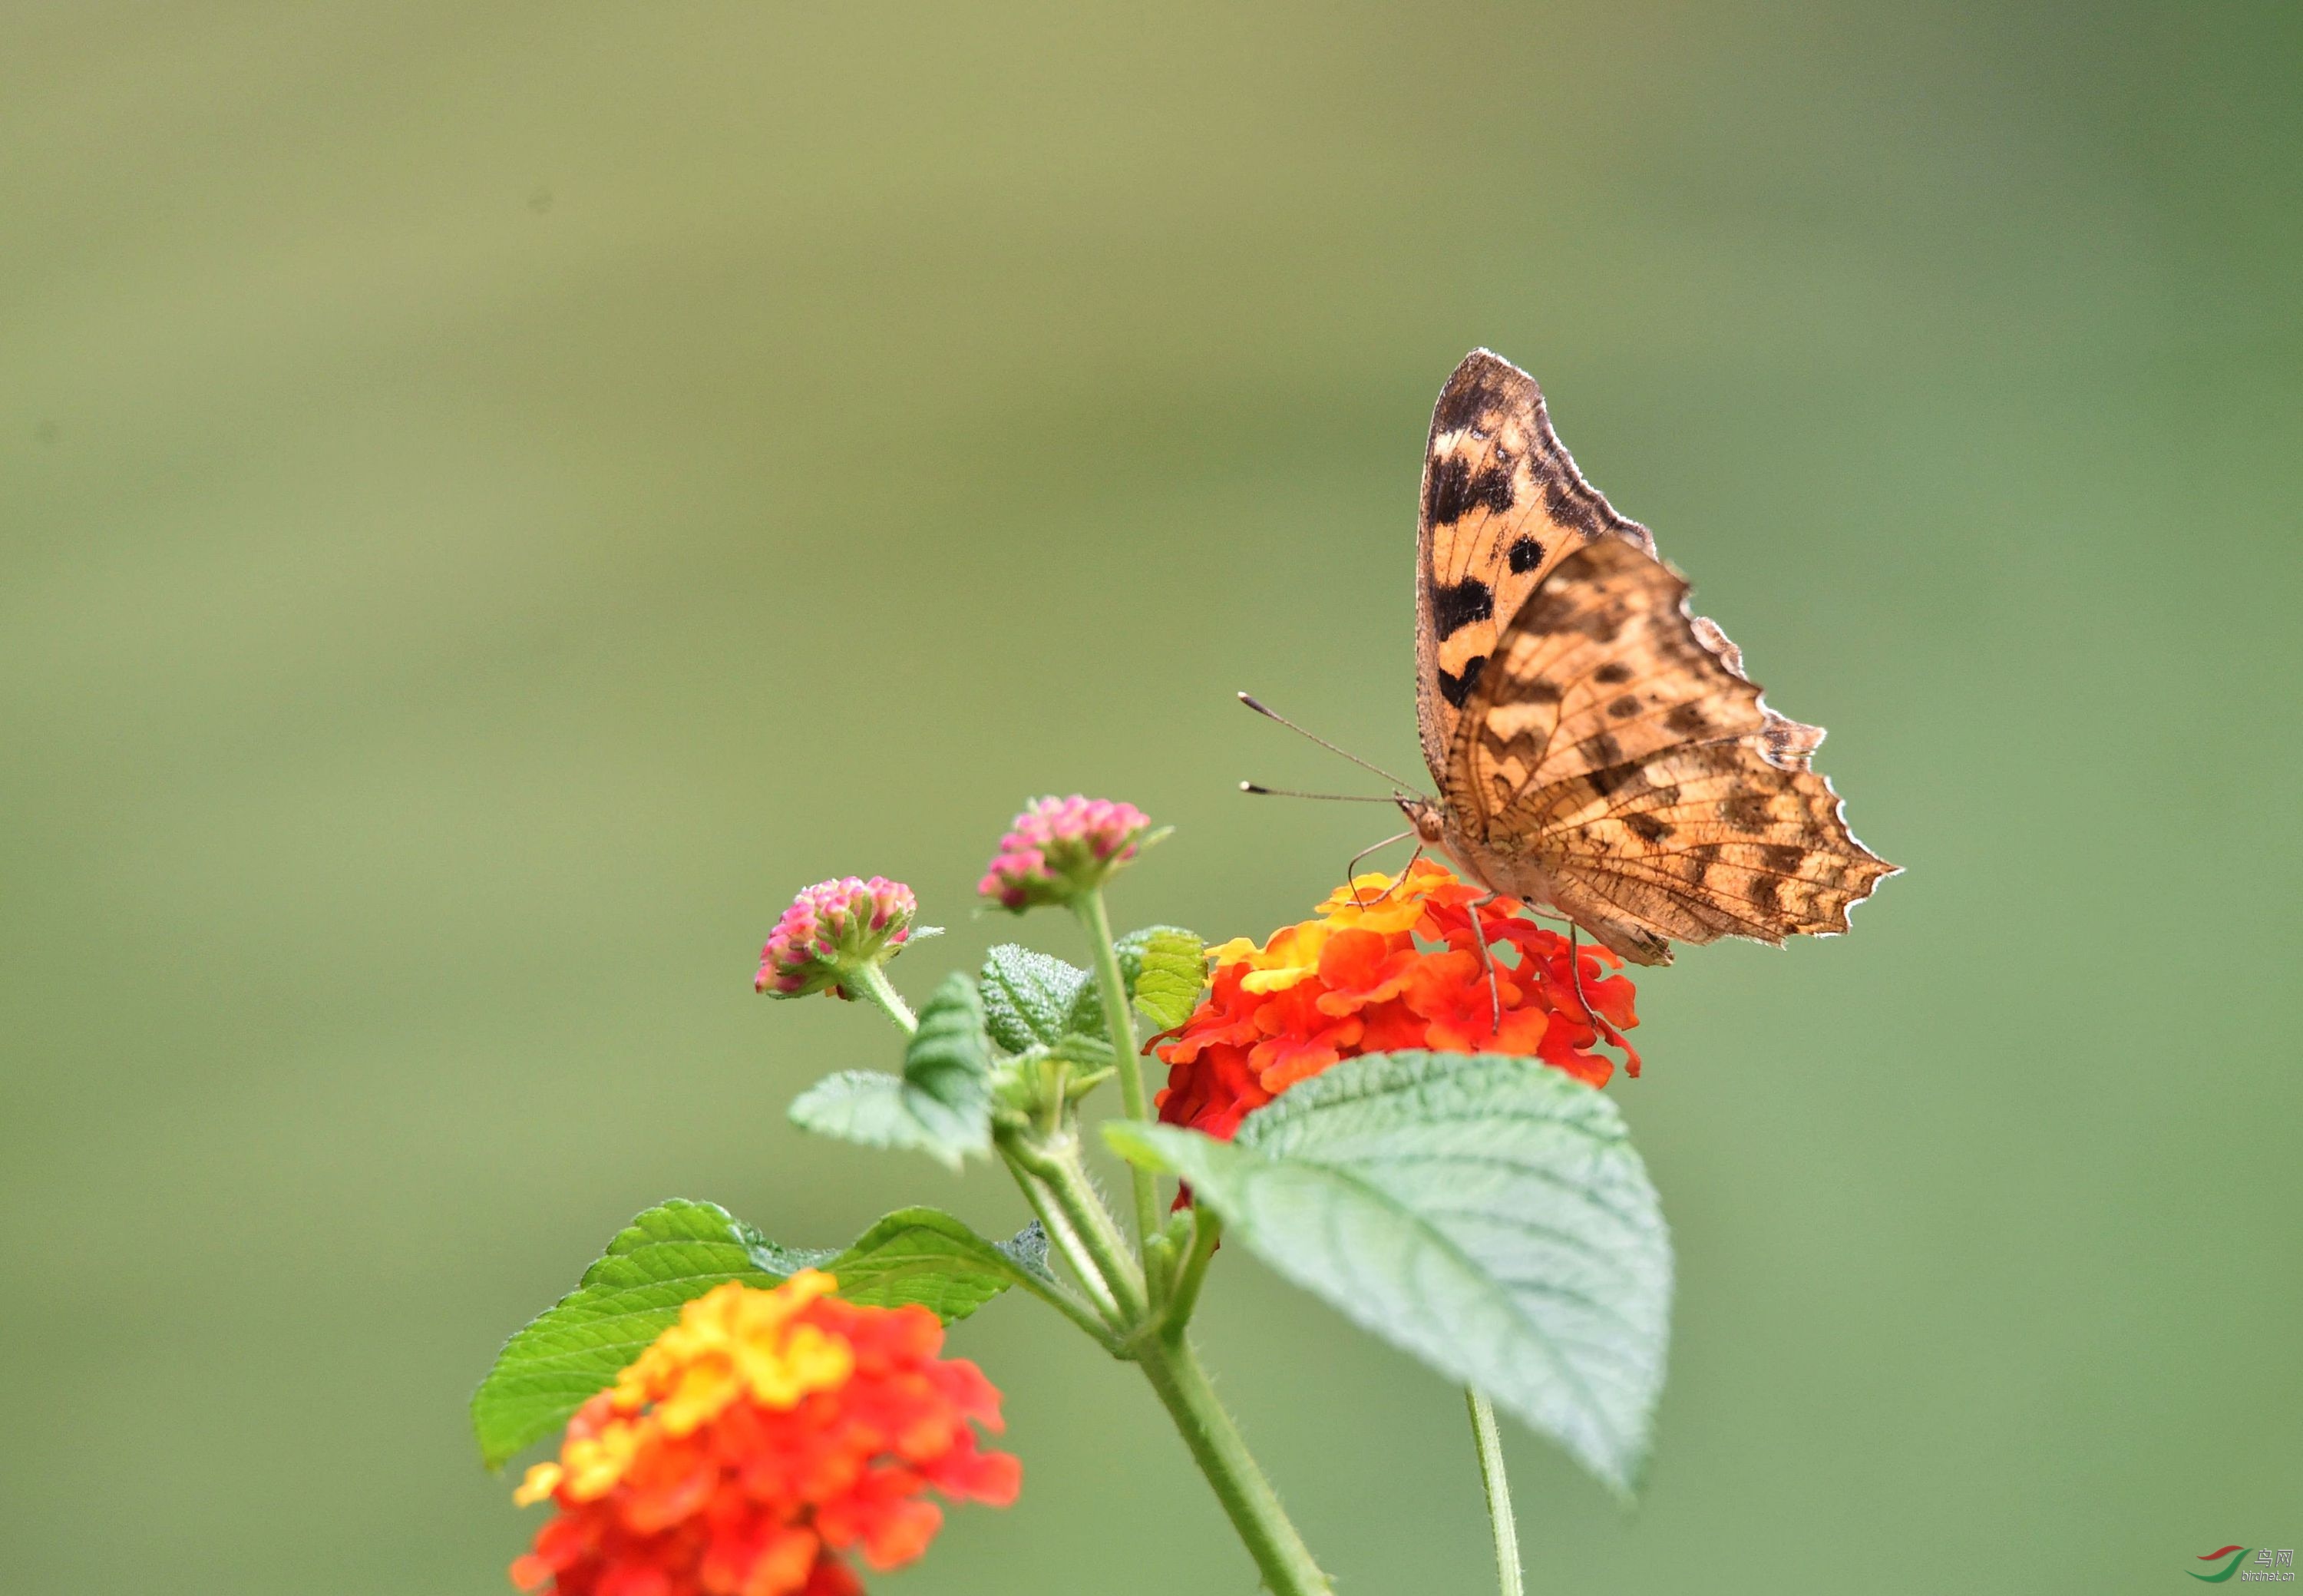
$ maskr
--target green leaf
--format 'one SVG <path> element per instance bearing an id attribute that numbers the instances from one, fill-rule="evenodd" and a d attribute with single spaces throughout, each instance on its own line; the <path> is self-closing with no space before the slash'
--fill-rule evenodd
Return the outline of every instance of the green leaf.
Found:
<path id="1" fill-rule="evenodd" d="M 964 1318 L 1014 1284 L 1035 1292 L 1059 1286 L 1047 1263 L 1049 1241 L 1036 1221 L 1008 1242 L 991 1243 L 951 1215 L 928 1207 L 899 1210 L 878 1221 L 850 1246 L 814 1265 L 839 1277 L 840 1297 L 863 1305 L 890 1306 L 915 1304 L 931 1308 L 947 1322 Z"/>
<path id="2" fill-rule="evenodd" d="M 1141 939 L 1136 958 L 1136 972 L 1129 981 L 1135 1004 L 1160 1030 L 1166 1030 L 1182 1025 L 1196 1008 L 1207 983 L 1205 944 L 1197 934 L 1174 927 L 1153 927 L 1130 935 Z M 1122 948 L 1130 939 L 1121 939 Z"/>
<path id="3" fill-rule="evenodd" d="M 1114 940 L 1115 953 L 1121 969 L 1123 986 L 1132 999 L 1136 998 L 1144 970 L 1147 952 L 1156 942 L 1167 946 L 1169 968 L 1176 974 L 1183 973 L 1171 961 L 1184 941 L 1199 943 L 1196 934 L 1176 926 L 1154 925 L 1126 933 Z M 1091 979 L 1085 982 L 1075 997 L 1066 1023 L 1074 1032 L 1101 1034 L 1108 1034 L 1099 990 Z M 1194 974 L 1203 983 L 1204 959 Z"/>
<path id="4" fill-rule="evenodd" d="M 1349 1059 L 1249 1115 L 1231 1144 L 1177 1127 L 1111 1122 L 1104 1135 L 1124 1158 L 1185 1178 L 1251 1252 L 1361 1324 L 1556 1440 L 1590 1471 L 1621 1492 L 1632 1490 L 1644 1463 L 1665 1370 L 1673 1264 L 1658 1198 L 1610 1099 L 1532 1059 L 1405 1052 Z"/>
<path id="5" fill-rule="evenodd" d="M 562 1425 L 579 1405 L 604 1388 L 677 1318 L 682 1305 L 731 1279 L 767 1288 L 811 1266 L 837 1275 L 842 1298 L 870 1305 L 924 1305 L 948 1322 L 967 1316 L 1014 1284 L 1041 1295 L 1059 1288 L 1047 1265 L 1048 1240 L 1036 1222 L 1007 1242 L 991 1243 L 948 1213 L 914 1207 L 886 1215 L 847 1249 L 789 1249 L 776 1246 L 715 1204 L 674 1199 L 645 1211 L 618 1235 L 573 1291 L 510 1338 L 472 1399 L 471 1418 L 485 1464 L 492 1468 Z"/>
<path id="6" fill-rule="evenodd" d="M 984 1012 L 974 984 L 963 974 L 949 975 L 920 1012 L 918 1030 L 907 1046 L 902 1077 L 862 1070 L 843 1071 L 822 1079 L 792 1103 L 789 1116 L 800 1128 L 870 1146 L 923 1152 L 957 1170 L 965 1154 L 987 1154 L 991 1145 L 990 1060 L 984 1039 Z"/>
<path id="7" fill-rule="evenodd" d="M 1033 1046 L 1053 1044 L 1069 1031 L 1088 1029 L 1072 1019 L 1083 992 L 1092 1006 L 1095 993 L 1087 972 L 1052 957 L 1016 944 L 1000 944 L 991 950 L 979 975 L 986 1026 L 993 1041 L 1009 1052 L 1022 1052 Z M 1100 1010 L 1096 1010 L 1095 1027 L 1101 1029 Z"/>
<path id="8" fill-rule="evenodd" d="M 607 1384 L 675 1319 L 682 1304 L 732 1279 L 763 1287 L 776 1285 L 815 1256 L 777 1248 L 714 1203 L 673 1200 L 645 1211 L 612 1241 L 603 1255 L 586 1271 L 578 1288 L 511 1338 L 472 1398 L 471 1418 L 485 1463 L 492 1467 L 563 1423 L 577 1406 Z"/>

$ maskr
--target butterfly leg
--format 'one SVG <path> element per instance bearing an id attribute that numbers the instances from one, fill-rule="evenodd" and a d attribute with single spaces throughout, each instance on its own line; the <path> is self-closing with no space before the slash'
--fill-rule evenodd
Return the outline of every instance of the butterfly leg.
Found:
<path id="1" fill-rule="evenodd" d="M 1597 1035 L 1606 1037 L 1618 1046 L 1628 1048 L 1620 1033 L 1598 1015 L 1583 988 L 1580 958 L 1580 927 L 1573 918 L 1563 915 L 1548 914 L 1530 908 L 1526 911 L 1533 917 L 1556 920 L 1568 926 L 1571 982 L 1576 997 L 1583 1010 L 1586 1021 Z"/>
<path id="2" fill-rule="evenodd" d="M 1568 926 L 1571 979 L 1575 994 L 1584 1011 L 1586 1019 L 1597 1034 L 1600 1032 L 1602 1024 L 1583 990 L 1581 975 L 1579 927 L 1576 922 L 1565 916 L 1542 913 L 1531 908 L 1526 912 L 1532 917 L 1556 920 Z"/>
<path id="3" fill-rule="evenodd" d="M 1380 904 L 1405 885 L 1414 865 L 1423 856 L 1424 847 L 1420 841 L 1400 873 L 1385 890 L 1371 901 Z M 1360 902 L 1359 907 L 1364 908 L 1370 905 Z"/>
<path id="4" fill-rule="evenodd" d="M 1502 1012 L 1498 974 L 1487 938 L 1485 926 L 1478 913 L 1480 908 L 1498 900 L 1501 895 L 1491 891 L 1487 894 L 1466 904 L 1476 951 L 1480 958 L 1489 989 L 1491 1002 L 1491 1034 L 1500 1034 Z"/>
<path id="5" fill-rule="evenodd" d="M 1580 928 L 1571 920 L 1569 933 L 1571 978 L 1575 994 L 1584 1011 L 1586 1020 L 1596 1034 L 1601 1032 L 1601 1023 L 1583 989 L 1581 974 L 1580 953 Z"/>
<path id="6" fill-rule="evenodd" d="M 1347 884 L 1351 887 L 1355 908 L 1364 909 L 1368 905 L 1360 899 L 1355 879 L 1357 866 L 1369 857 L 1386 847 L 1416 834 L 1413 827 L 1387 838 L 1354 856 L 1347 865 L 1346 873 Z M 1410 862 L 1411 868 L 1415 857 L 1420 857 L 1421 849 L 1420 845 L 1415 856 L 1412 856 Z"/>
<path id="7" fill-rule="evenodd" d="M 1620 1031 L 1596 1012 L 1583 989 L 1581 974 L 1579 929 L 1571 919 L 1569 935 L 1572 980 L 1576 996 L 1597 1038 L 1602 1038 L 1625 1053 L 1628 1071 L 1633 1077 L 1640 1074 L 1640 1057 Z"/>

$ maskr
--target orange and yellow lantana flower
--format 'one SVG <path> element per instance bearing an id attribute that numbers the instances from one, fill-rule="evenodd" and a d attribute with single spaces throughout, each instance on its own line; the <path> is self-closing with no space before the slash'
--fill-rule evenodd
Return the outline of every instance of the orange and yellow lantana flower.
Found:
<path id="1" fill-rule="evenodd" d="M 684 1305 L 679 1320 L 570 1419 L 558 1461 L 536 1465 L 515 1497 L 522 1506 L 550 1499 L 559 1509 L 510 1572 L 521 1589 L 571 1596 L 855 1596 L 864 1589 L 846 1558 L 851 1551 L 877 1570 L 916 1558 L 941 1524 L 941 1511 L 924 1492 L 1005 1506 L 1016 1498 L 1021 1469 L 1012 1456 L 979 1450 L 974 1425 L 1000 1429 L 1000 1395 L 972 1363 L 938 1357 L 943 1329 L 928 1309 L 860 1307 L 834 1298 L 832 1277 L 807 1270 L 772 1290 L 728 1282 Z"/>
<path id="2" fill-rule="evenodd" d="M 1596 1086 L 1607 1083 L 1615 1066 L 1593 1050 L 1603 1038 L 1624 1050 L 1628 1071 L 1637 1076 L 1640 1060 L 1619 1033 L 1637 1024 L 1631 981 L 1605 972 L 1618 962 L 1611 952 L 1587 946 L 1580 950 L 1582 999 L 1577 996 L 1568 938 L 1520 916 L 1516 902 L 1502 899 L 1472 907 L 1483 894 L 1435 862 L 1419 859 L 1398 881 L 1379 874 L 1363 875 L 1321 904 L 1319 917 L 1279 929 L 1260 947 L 1244 937 L 1217 947 L 1211 993 L 1184 1026 L 1156 1047 L 1170 1075 L 1159 1100 L 1160 1119 L 1229 1138 L 1245 1115 L 1290 1085 L 1353 1055 L 1404 1049 L 1533 1055 Z M 1496 980 L 1492 990 L 1474 936 L 1490 945 Z"/>

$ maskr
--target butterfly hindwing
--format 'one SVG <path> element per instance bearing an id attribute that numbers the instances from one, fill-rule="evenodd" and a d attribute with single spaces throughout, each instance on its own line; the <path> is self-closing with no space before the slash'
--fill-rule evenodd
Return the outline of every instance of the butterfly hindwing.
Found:
<path id="1" fill-rule="evenodd" d="M 1792 934 L 1834 934 L 1849 929 L 1849 910 L 1894 869 L 1851 835 L 1827 779 L 1804 767 L 1786 768 L 1771 759 L 1763 736 L 1748 736 L 1732 741 L 1674 748 L 1640 765 L 1594 773 L 1532 795 L 1529 807 L 1554 816 L 1538 831 L 1538 847 L 1558 886 L 1559 906 L 1573 914 L 1587 902 L 1595 915 L 1658 937 L 1699 943 L 1732 934 L 1777 944 Z M 1619 778 L 1603 793 L 1593 777 Z M 1613 945 L 1602 924 L 1593 931 Z"/>
<path id="2" fill-rule="evenodd" d="M 1646 964 L 1666 960 L 1670 939 L 1704 943 L 1730 933 L 1779 943 L 1788 934 L 1845 930 L 1848 908 L 1891 870 L 1849 833 L 1829 784 L 1806 764 L 1822 733 L 1769 712 L 1719 629 L 1688 613 L 1686 581 L 1658 560 L 1623 543 L 1592 544 L 1568 557 L 1504 629 L 1476 692 L 1469 697 L 1449 756 L 1447 796 L 1467 840 L 1503 872 L 1521 859 L 1540 869 L 1557 907 L 1624 956 Z"/>
<path id="3" fill-rule="evenodd" d="M 1464 709 L 1492 655 L 1500 627 L 1564 559 L 1596 538 L 1614 538 L 1651 553 L 1654 545 L 1645 528 L 1622 517 L 1584 480 L 1550 426 L 1541 393 L 1531 376 L 1482 349 L 1469 355 L 1448 380 L 1435 407 L 1425 457 L 1418 534 L 1417 707 L 1425 756 L 1435 780 L 1445 781 L 1446 759 Z"/>

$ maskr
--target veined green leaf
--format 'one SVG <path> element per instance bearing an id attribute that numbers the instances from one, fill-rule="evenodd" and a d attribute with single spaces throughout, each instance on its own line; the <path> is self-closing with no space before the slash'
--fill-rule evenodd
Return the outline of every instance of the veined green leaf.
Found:
<path id="1" fill-rule="evenodd" d="M 1169 959 L 1170 978 L 1166 990 L 1172 1001 L 1174 977 L 1184 974 L 1172 961 L 1185 941 L 1199 942 L 1195 933 L 1173 925 L 1152 925 L 1125 933 L 1115 939 L 1114 948 L 1124 986 L 1132 1001 L 1139 998 L 1147 952 L 1155 943 L 1163 945 Z M 1107 1034 L 1107 1025 L 1101 1005 L 1101 993 L 1092 980 L 1087 980 L 1076 995 L 1066 1024 L 1073 1032 Z M 1204 960 L 1195 973 L 1204 981 Z"/>
<path id="2" fill-rule="evenodd" d="M 1017 944 L 1001 944 L 990 950 L 979 977 L 986 1026 L 991 1039 L 1010 1053 L 1020 1053 L 1035 1045 L 1051 1045 L 1070 1031 L 1088 1028 L 1074 1023 L 1075 1011 L 1084 991 L 1092 1006 L 1095 992 L 1087 972 L 1055 958 Z M 1095 1027 L 1101 1031 L 1100 1010 Z"/>
<path id="3" fill-rule="evenodd" d="M 510 1338 L 471 1400 L 471 1417 L 484 1460 L 491 1468 L 561 1426 L 578 1406 L 603 1389 L 677 1318 L 682 1305 L 731 1279 L 761 1288 L 773 1287 L 805 1267 L 837 1275 L 842 1298 L 876 1306 L 920 1304 L 949 1322 L 965 1317 L 1014 1284 L 1039 1294 L 1055 1286 L 1046 1263 L 1048 1242 L 1036 1222 L 1007 1242 L 991 1243 L 952 1216 L 931 1208 L 908 1208 L 885 1216 L 846 1249 L 792 1249 L 777 1246 L 713 1203 L 671 1200 L 640 1213 L 611 1244 L 573 1291 Z"/>
<path id="4" fill-rule="evenodd" d="M 1142 939 L 1131 986 L 1135 1007 L 1162 1031 L 1182 1025 L 1196 1008 L 1208 982 L 1204 943 L 1197 934 L 1172 927 L 1153 927 L 1131 935 Z"/>
<path id="5" fill-rule="evenodd" d="M 1232 1144 L 1182 1128 L 1113 1121 L 1104 1134 L 1124 1158 L 1185 1178 L 1241 1243 L 1277 1271 L 1455 1381 L 1476 1387 L 1524 1423 L 1556 1440 L 1597 1476 L 1622 1492 L 1633 1489 L 1644 1462 L 1665 1371 L 1673 1264 L 1660 1204 L 1609 1098 L 1530 1058 L 1400 1053 L 1349 1059 L 1250 1114 Z"/>
<path id="6" fill-rule="evenodd" d="M 899 1209 L 879 1220 L 848 1247 L 813 1265 L 838 1276 L 842 1298 L 870 1305 L 894 1306 L 915 1304 L 931 1308 L 948 1322 L 964 1318 L 1014 1284 L 1033 1291 L 1059 1287 L 1048 1266 L 1049 1241 L 1036 1221 L 1008 1241 L 992 1243 L 954 1217 L 931 1207 Z"/>
<path id="7" fill-rule="evenodd" d="M 822 1079 L 792 1103 L 789 1117 L 803 1129 L 872 1146 L 923 1152 L 957 1170 L 965 1155 L 989 1153 L 991 1141 L 990 1059 L 984 1038 L 984 1014 L 974 982 L 957 973 L 949 975 L 920 1012 L 918 1030 L 907 1046 L 902 1077 L 865 1070 L 842 1071 Z"/>
<path id="8" fill-rule="evenodd" d="M 812 1261 L 812 1255 L 779 1249 L 714 1203 L 673 1200 L 645 1211 L 614 1238 L 572 1292 L 511 1337 L 471 1400 L 472 1423 L 485 1462 L 490 1468 L 564 1423 L 577 1406 L 604 1386 L 677 1318 L 681 1305 L 732 1279 L 763 1287 L 773 1286 Z"/>

